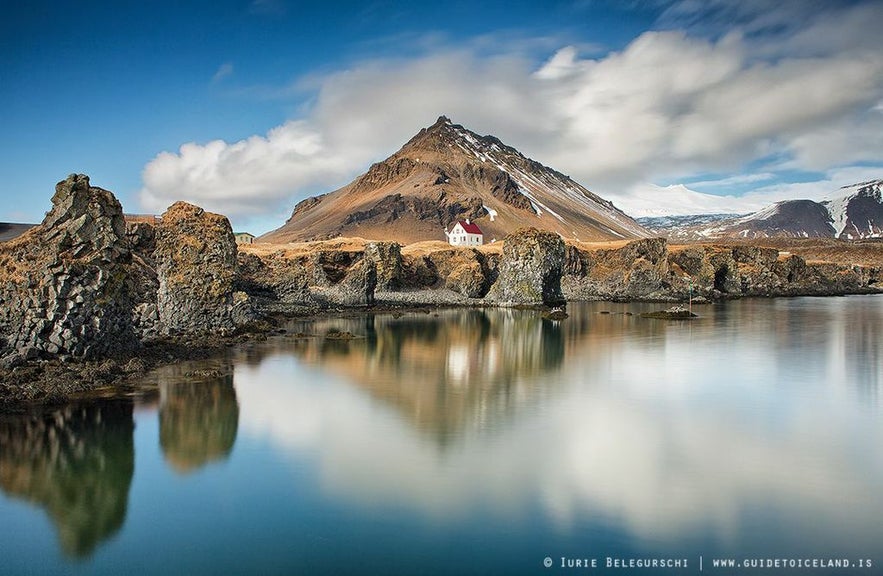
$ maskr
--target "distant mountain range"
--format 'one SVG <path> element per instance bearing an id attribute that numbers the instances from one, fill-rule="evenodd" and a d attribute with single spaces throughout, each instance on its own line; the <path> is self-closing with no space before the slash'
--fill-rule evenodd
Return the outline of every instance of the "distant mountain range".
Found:
<path id="1" fill-rule="evenodd" d="M 487 241 L 499 239 L 521 227 L 531 226 L 556 232 L 565 238 L 586 241 L 642 238 L 649 235 L 648 231 L 610 202 L 601 198 L 566 176 L 531 159 L 492 136 L 481 136 L 441 116 L 433 125 L 422 130 L 393 155 L 374 165 L 351 183 L 335 191 L 300 202 L 282 227 L 261 237 L 259 241 L 281 243 L 349 236 L 395 241 L 405 244 L 426 240 L 445 240 L 444 230 L 460 219 L 469 219 L 479 225 Z"/>
<path id="2" fill-rule="evenodd" d="M 752 214 L 744 215 L 723 214 L 690 216 L 639 218 L 639 222 L 656 234 L 667 236 L 674 240 L 693 240 L 727 238 L 829 238 L 852 239 L 883 238 L 883 198 L 881 194 L 883 180 L 873 180 L 840 188 L 830 199 L 819 202 L 804 199 L 780 201 Z"/>
<path id="3" fill-rule="evenodd" d="M 0 222 L 0 242 L 8 241 L 17 237 L 35 226 L 35 224 L 7 223 Z"/>

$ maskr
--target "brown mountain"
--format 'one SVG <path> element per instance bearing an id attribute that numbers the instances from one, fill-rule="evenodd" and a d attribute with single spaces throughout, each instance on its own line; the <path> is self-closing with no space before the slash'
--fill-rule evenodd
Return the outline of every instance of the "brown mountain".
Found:
<path id="1" fill-rule="evenodd" d="M 405 244 L 426 240 L 445 240 L 444 230 L 460 219 L 470 219 L 480 226 L 487 242 L 498 239 L 521 227 L 531 226 L 556 232 L 566 238 L 588 241 L 646 237 L 648 232 L 623 212 L 564 175 L 522 155 L 493 136 L 480 136 L 441 116 L 435 124 L 422 130 L 391 157 L 370 167 L 369 171 L 337 191 L 303 200 L 295 208 L 290 218 L 282 227 L 259 238 L 263 242 L 284 243 L 348 236 L 396 241 Z"/>

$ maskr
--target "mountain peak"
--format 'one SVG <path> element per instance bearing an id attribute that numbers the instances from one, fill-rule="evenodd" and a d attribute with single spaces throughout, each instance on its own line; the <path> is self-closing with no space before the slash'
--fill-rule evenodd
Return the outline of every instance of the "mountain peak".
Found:
<path id="1" fill-rule="evenodd" d="M 299 203 L 285 226 L 265 236 L 263 241 L 284 242 L 344 236 L 394 240 L 403 244 L 430 239 L 444 240 L 443 229 L 458 220 L 477 220 L 488 239 L 501 238 L 519 228 L 530 226 L 546 229 L 576 240 L 626 239 L 647 236 L 647 231 L 607 201 L 600 198 L 566 176 L 531 159 L 492 136 L 481 136 L 441 115 L 433 125 L 422 129 L 392 156 L 371 166 L 367 172 L 340 190 Z"/>

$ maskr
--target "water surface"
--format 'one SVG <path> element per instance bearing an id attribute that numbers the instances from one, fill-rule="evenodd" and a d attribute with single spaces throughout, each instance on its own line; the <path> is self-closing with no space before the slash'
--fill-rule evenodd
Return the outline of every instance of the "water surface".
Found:
<path id="1" fill-rule="evenodd" d="M 650 569 L 643 573 L 699 573 L 701 556 L 703 572 L 740 573 L 710 567 L 713 558 L 845 558 L 857 565 L 851 570 L 811 570 L 811 574 L 883 574 L 883 411 L 879 400 L 883 370 L 883 296 L 735 301 L 697 309 L 702 317 L 689 323 L 642 319 L 636 315 L 658 305 L 598 303 L 570 305 L 568 319 L 557 324 L 529 311 L 463 310 L 292 323 L 288 335 L 234 349 L 214 361 L 167 367 L 150 376 L 160 387 L 155 398 L 72 405 L 26 416 L 0 416 L 0 551 L 3 573 L 116 573 L 511 574 L 586 572 L 560 567 L 574 559 L 597 559 L 602 573 L 606 559 L 677 558 L 688 562 L 686 570 Z"/>

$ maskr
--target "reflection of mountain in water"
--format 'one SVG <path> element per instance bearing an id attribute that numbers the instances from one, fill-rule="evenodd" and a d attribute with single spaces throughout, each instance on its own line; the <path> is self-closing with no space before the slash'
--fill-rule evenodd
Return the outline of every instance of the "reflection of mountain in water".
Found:
<path id="1" fill-rule="evenodd" d="M 298 353 L 306 360 L 345 375 L 375 395 L 396 406 L 419 426 L 434 431 L 443 443 L 452 434 L 458 434 L 465 428 L 485 428 L 489 421 L 505 418 L 521 404 L 526 402 L 541 388 L 535 377 L 560 367 L 564 356 L 564 341 L 558 324 L 542 318 L 538 313 L 504 310 L 450 310 L 434 315 L 414 313 L 398 317 L 387 315 L 321 321 L 303 329 L 318 336 L 297 346 Z M 321 337 L 335 330 L 351 332 L 360 338 L 343 340 Z"/>
<path id="2" fill-rule="evenodd" d="M 226 458 L 230 454 L 236 439 L 239 415 L 239 408 L 231 374 L 206 381 L 168 381 L 160 383 L 160 406 L 159 411 L 160 443 L 167 461 L 179 473 L 189 473 L 213 461 Z"/>
<path id="3" fill-rule="evenodd" d="M 129 489 L 134 472 L 133 409 L 131 402 L 120 402 L 74 405 L 43 413 L 26 415 L 5 415 L 0 418 L 0 485 L 7 494 L 35 503 L 45 508 L 58 530 L 61 546 L 66 554 L 80 557 L 90 555 L 99 543 L 119 530 L 123 524 L 126 516 Z"/>

